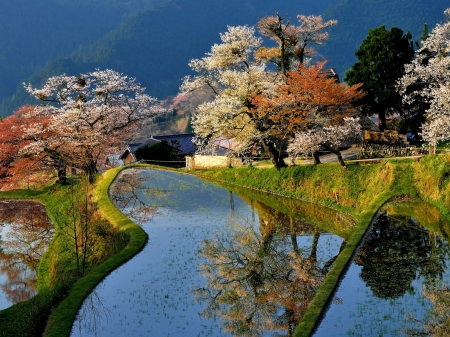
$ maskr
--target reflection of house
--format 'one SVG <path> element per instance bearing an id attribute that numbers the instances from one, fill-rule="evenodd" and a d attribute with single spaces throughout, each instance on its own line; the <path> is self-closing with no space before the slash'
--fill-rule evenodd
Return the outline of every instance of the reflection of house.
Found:
<path id="1" fill-rule="evenodd" d="M 192 155 L 195 151 L 195 145 L 192 141 L 194 134 L 192 133 L 187 134 L 163 135 L 150 137 L 150 138 L 143 142 L 135 143 L 128 144 L 124 152 L 120 155 L 120 159 L 125 163 L 129 163 L 137 161 L 135 154 L 136 150 L 141 147 L 146 146 L 151 146 L 165 140 L 171 146 L 177 149 L 180 156 Z"/>

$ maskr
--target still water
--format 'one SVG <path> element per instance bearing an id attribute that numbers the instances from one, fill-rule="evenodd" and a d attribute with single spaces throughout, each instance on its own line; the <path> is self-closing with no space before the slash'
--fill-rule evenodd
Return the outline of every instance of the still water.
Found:
<path id="1" fill-rule="evenodd" d="M 270 207 L 267 200 L 262 201 L 253 195 L 240 197 L 235 193 L 192 176 L 158 170 L 130 169 L 123 172 L 110 191 L 112 199 L 124 213 L 139 222 L 149 237 L 148 245 L 138 255 L 104 279 L 85 301 L 77 316 L 71 336 L 245 336 L 283 336 L 291 334 L 340 251 L 353 224 L 332 211 L 308 204 L 283 205 L 278 197 L 276 207 Z"/>
<path id="2" fill-rule="evenodd" d="M 353 262 L 339 286 L 327 311 L 314 336 L 450 336 L 450 273 L 449 269 L 450 255 L 449 235 L 450 227 L 436 209 L 422 202 L 410 200 L 397 200 L 389 203 L 380 209 L 364 240 L 356 251 Z"/>
<path id="3" fill-rule="evenodd" d="M 0 310 L 7 308 L 16 303 L 27 300 L 34 296 L 37 292 L 37 269 L 41 258 L 54 234 L 54 229 L 46 213 L 43 205 L 35 202 L 11 200 L 2 200 L 0 203 Z"/>

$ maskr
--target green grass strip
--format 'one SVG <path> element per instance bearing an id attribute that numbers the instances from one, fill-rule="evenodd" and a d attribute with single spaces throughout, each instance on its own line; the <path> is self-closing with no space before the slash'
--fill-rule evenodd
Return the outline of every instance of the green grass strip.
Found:
<path id="1" fill-rule="evenodd" d="M 357 219 L 357 223 L 343 250 L 339 255 L 334 264 L 296 328 L 294 333 L 294 337 L 306 337 L 311 335 L 334 292 L 338 283 L 346 269 L 351 264 L 354 251 L 361 241 L 378 209 L 391 198 L 398 195 L 408 195 L 415 196 L 419 195 L 415 180 L 417 176 L 417 172 L 422 170 L 429 171 L 427 164 L 421 165 L 412 160 L 392 160 L 376 164 L 369 165 L 349 164 L 347 171 L 343 171 L 338 165 L 328 164 L 317 166 L 287 168 L 278 171 L 273 169 L 258 169 L 246 168 L 199 171 L 193 173 L 212 181 L 216 180 L 221 182 L 282 196 L 318 203 L 348 213 Z"/>
<path id="2" fill-rule="evenodd" d="M 54 337 L 69 336 L 77 312 L 83 301 L 94 287 L 110 273 L 115 269 L 136 255 L 144 246 L 147 240 L 147 236 L 143 229 L 125 216 L 116 208 L 109 198 L 108 193 L 109 187 L 119 173 L 119 172 L 128 167 L 121 167 L 109 170 L 99 177 L 96 183 L 94 194 L 100 211 L 107 220 L 114 226 L 118 227 L 130 235 L 130 241 L 126 248 L 97 267 L 76 282 L 67 297 L 52 313 L 48 321 L 44 336 L 49 337 Z"/>

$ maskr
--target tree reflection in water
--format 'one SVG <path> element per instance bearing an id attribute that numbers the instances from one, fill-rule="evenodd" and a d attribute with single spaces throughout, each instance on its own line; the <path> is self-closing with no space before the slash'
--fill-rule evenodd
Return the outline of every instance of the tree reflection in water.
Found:
<path id="1" fill-rule="evenodd" d="M 103 302 L 101 297 L 97 291 L 93 290 L 86 298 L 83 303 L 80 309 L 77 313 L 77 319 L 83 323 L 78 326 L 78 330 L 80 335 L 87 334 L 90 336 L 98 336 L 100 331 L 99 330 L 100 322 L 107 320 L 111 315 L 110 310 L 103 305 Z"/>
<path id="2" fill-rule="evenodd" d="M 397 298 L 402 296 L 407 292 L 414 292 L 412 282 L 421 275 L 425 278 L 425 284 L 432 285 L 442 279 L 443 273 L 446 268 L 446 261 L 450 256 L 449 246 L 441 237 L 433 235 L 424 227 L 419 224 L 415 218 L 404 216 L 394 216 L 382 212 L 374 223 L 371 231 L 356 255 L 355 262 L 363 267 L 360 275 L 376 296 L 380 298 Z"/>
<path id="3" fill-rule="evenodd" d="M 36 285 L 37 271 L 38 265 L 42 255 L 46 250 L 54 232 L 53 227 L 45 212 L 45 208 L 40 204 L 34 202 L 10 200 L 0 202 L 0 231 L 2 234 L 0 245 L 0 272 L 6 276 L 6 282 L 0 286 L 9 303 L 0 303 L 4 307 L 29 299 L 37 293 Z"/>
<path id="4" fill-rule="evenodd" d="M 146 183 L 150 178 L 145 175 L 139 174 L 139 169 L 128 169 L 123 171 L 111 186 L 109 192 L 110 198 L 115 205 L 127 216 L 135 221 L 136 223 L 141 224 L 151 219 L 157 212 L 158 206 L 155 205 L 155 202 L 148 202 L 151 200 L 157 198 L 163 198 L 171 191 L 165 191 L 158 189 L 146 187 Z"/>
<path id="5" fill-rule="evenodd" d="M 205 261 L 200 267 L 200 271 L 207 279 L 206 286 L 194 289 L 195 299 L 207 305 L 202 313 L 205 318 L 220 317 L 225 331 L 237 336 L 261 336 L 264 332 L 271 331 L 278 336 L 291 336 L 295 328 L 336 257 L 322 262 L 317 256 L 317 245 L 321 233 L 317 228 L 259 204 L 259 230 L 251 222 L 244 225 L 231 222 L 229 230 L 221 235 L 217 234 L 214 239 L 204 241 L 199 254 Z M 297 241 L 297 232 L 305 232 L 314 233 L 311 249 L 299 248 Z"/>
<path id="6" fill-rule="evenodd" d="M 434 215 L 423 205 L 417 206 L 416 213 L 423 212 L 422 216 L 405 212 L 404 205 L 391 203 L 380 213 L 363 245 L 358 251 L 354 261 L 362 267 L 360 276 L 371 289 L 375 296 L 384 299 L 394 299 L 403 296 L 406 292 L 415 293 L 413 281 L 419 278 L 423 279 L 423 288 L 421 292 L 425 298 L 429 300 L 432 307 L 424 318 L 418 319 L 414 314 L 408 314 L 408 321 L 416 323 L 405 329 L 408 336 L 450 336 L 450 290 L 444 280 L 447 264 L 450 259 L 450 246 L 445 239 L 421 224 L 430 222 L 444 226 L 438 215 Z"/>

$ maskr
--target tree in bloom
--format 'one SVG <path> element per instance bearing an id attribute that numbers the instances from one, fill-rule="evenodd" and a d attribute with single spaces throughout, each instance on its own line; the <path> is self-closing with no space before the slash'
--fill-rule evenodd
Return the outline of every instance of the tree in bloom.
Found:
<path id="1" fill-rule="evenodd" d="M 34 155 L 28 154 L 23 151 L 33 140 L 26 135 L 25 130 L 39 125 L 39 129 L 46 129 L 49 124 L 49 117 L 34 114 L 34 107 L 30 106 L 24 106 L 17 111 L 12 115 L 0 120 L 0 177 L 2 189 L 19 188 L 23 188 L 25 184 L 32 184 L 42 177 L 43 174 L 49 174 L 55 167 L 41 155 Z M 39 136 L 43 138 L 47 137 L 47 133 L 43 133 Z"/>
<path id="2" fill-rule="evenodd" d="M 254 146 L 261 146 L 270 157 L 275 168 L 284 167 L 283 153 L 292 134 L 289 124 L 293 119 L 287 111 L 274 108 L 264 109 L 269 106 L 257 97 L 264 97 L 270 100 L 275 97 L 278 86 L 287 81 L 285 70 L 291 67 L 291 56 L 296 53 L 298 61 L 304 57 L 299 58 L 295 51 L 300 48 L 304 51 L 299 53 L 303 55 L 307 44 L 320 43 L 326 39 L 328 35 L 319 32 L 335 23 L 324 23 L 317 17 L 299 17 L 302 23 L 300 27 L 289 26 L 280 16 L 262 19 L 259 23 L 259 29 L 265 35 L 274 38 L 287 53 L 283 56 L 283 52 L 268 53 L 273 56 L 265 56 L 261 38 L 255 37 L 255 29 L 245 26 L 229 27 L 227 32 L 221 35 L 222 43 L 214 45 L 204 58 L 192 60 L 189 65 L 198 75 L 185 77 L 181 89 L 185 93 L 208 87 L 215 96 L 213 101 L 199 105 L 192 123 L 197 136 L 196 141 L 197 147 L 202 149 L 211 145 L 218 139 L 233 139 L 238 146 L 232 154 L 246 156 Z M 265 64 L 270 61 L 278 63 L 278 71 L 269 70 Z"/>
<path id="3" fill-rule="evenodd" d="M 256 143 L 261 144 L 274 159 L 275 163 L 280 163 L 280 151 L 275 140 L 271 139 L 267 133 L 267 129 L 260 117 L 253 113 L 252 95 L 264 92 L 268 93 L 273 92 L 281 78 L 277 73 L 266 69 L 265 63 L 254 58 L 254 52 L 262 45 L 262 39 L 254 36 L 254 28 L 243 26 L 229 27 L 227 32 L 220 35 L 223 43 L 214 45 L 211 50 L 204 58 L 192 60 L 189 65 L 198 74 L 194 77 L 185 77 L 181 88 L 184 93 L 207 87 L 215 94 L 214 101 L 198 105 L 197 113 L 193 120 L 193 126 L 197 137 L 196 142 L 198 147 L 211 145 L 218 138 L 234 139 L 239 145 L 240 151 L 246 151 Z"/>
<path id="4" fill-rule="evenodd" d="M 257 57 L 271 61 L 277 64 L 279 70 L 284 76 L 296 63 L 303 63 L 306 57 L 312 57 L 314 54 L 314 49 L 308 46 L 317 45 L 321 45 L 329 39 L 329 34 L 324 30 L 337 24 L 337 20 L 331 20 L 324 22 L 321 16 L 309 15 L 311 16 L 297 15 L 300 25 L 296 26 L 291 24 L 290 20 L 277 14 L 274 16 L 268 16 L 263 18 L 258 21 L 257 26 L 259 31 L 262 35 L 270 38 L 278 43 L 278 48 L 260 48 L 257 53 Z"/>
<path id="5" fill-rule="evenodd" d="M 130 78 L 112 70 L 98 70 L 76 76 L 61 75 L 49 78 L 40 90 L 33 87 L 29 84 L 25 86 L 26 91 L 46 104 L 34 107 L 34 113 L 39 116 L 47 116 L 50 122 L 47 127 L 41 124 L 31 125 L 24 130 L 25 134 L 33 141 L 25 147 L 24 151 L 29 154 L 43 154 L 59 164 L 62 168 L 71 167 L 82 169 L 92 178 L 97 171 L 97 164 L 119 145 L 142 121 L 162 113 L 163 109 L 158 106 L 156 99 L 144 94 L 144 88 L 135 82 L 135 78 Z"/>
<path id="6" fill-rule="evenodd" d="M 360 89 L 362 84 L 350 86 L 336 82 L 334 78 L 327 77 L 323 70 L 325 62 L 320 62 L 314 65 L 308 66 L 300 64 L 297 70 L 291 70 L 286 78 L 286 84 L 279 84 L 274 96 L 260 95 L 253 96 L 253 100 L 258 108 L 256 113 L 264 114 L 269 120 L 273 120 L 277 126 L 282 125 L 287 137 L 296 134 L 288 149 L 292 159 L 299 155 L 308 153 L 314 156 L 316 163 L 320 163 L 317 154 L 318 150 L 329 150 L 337 155 L 342 165 L 345 166 L 338 148 L 345 142 L 351 142 L 360 135 L 359 119 L 353 118 L 357 108 L 357 103 L 364 95 Z"/>
<path id="7" fill-rule="evenodd" d="M 405 66 L 405 74 L 399 81 L 400 89 L 404 102 L 408 104 L 414 104 L 416 100 L 429 104 L 429 108 L 426 111 L 426 119 L 422 126 L 422 130 L 421 135 L 423 139 L 430 147 L 431 153 L 439 142 L 442 142 L 450 139 L 450 75 L 449 71 L 450 67 L 450 8 L 444 11 L 446 19 L 443 23 L 437 25 L 422 43 L 420 48 L 417 50 L 413 61 Z"/>
<path id="8" fill-rule="evenodd" d="M 288 146 L 288 151 L 292 158 L 302 155 L 304 156 L 312 154 L 314 157 L 316 164 L 318 159 L 316 153 L 321 150 L 327 150 L 337 155 L 339 163 L 345 168 L 346 166 L 341 154 L 339 148 L 346 144 L 360 141 L 361 137 L 361 126 L 358 118 L 347 117 L 343 119 L 343 124 L 339 125 L 334 125 L 314 128 L 311 130 L 296 133 L 295 136 Z"/>

